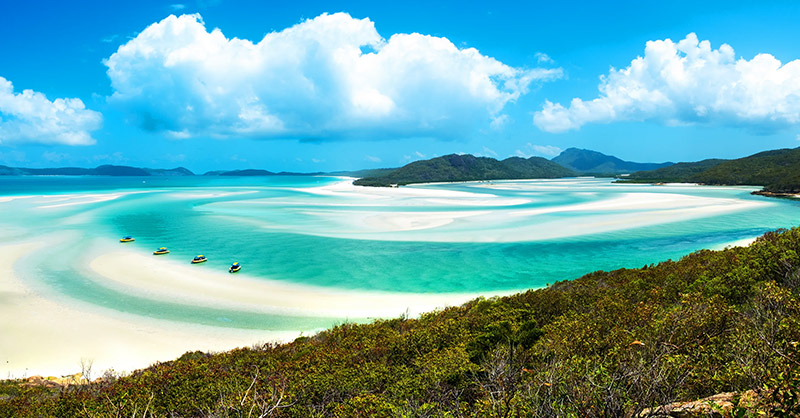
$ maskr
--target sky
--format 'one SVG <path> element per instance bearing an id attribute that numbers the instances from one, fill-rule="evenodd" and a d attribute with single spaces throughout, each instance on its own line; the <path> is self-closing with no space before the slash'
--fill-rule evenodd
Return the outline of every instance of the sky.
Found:
<path id="1" fill-rule="evenodd" d="M 316 172 L 400 166 L 412 161 L 459 152 L 496 158 L 541 156 L 549 159 L 568 147 L 586 148 L 638 162 L 695 161 L 707 158 L 738 158 L 764 150 L 800 147 L 800 1 L 546 2 L 400 2 L 344 1 L 277 2 L 224 0 L 111 2 L 105 1 L 57 2 L 31 0 L 27 2 L 0 2 L 0 164 L 22 167 L 93 167 L 108 163 L 156 168 L 186 167 L 194 171 L 258 168 L 276 171 Z"/>

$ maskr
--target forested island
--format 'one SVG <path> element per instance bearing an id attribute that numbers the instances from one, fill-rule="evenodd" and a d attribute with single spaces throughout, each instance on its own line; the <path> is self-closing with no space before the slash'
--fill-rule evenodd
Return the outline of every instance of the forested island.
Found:
<path id="1" fill-rule="evenodd" d="M 732 160 L 712 159 L 691 163 L 681 163 L 651 171 L 642 171 L 634 173 L 620 181 L 627 182 L 652 183 L 681 182 L 686 183 L 697 183 L 711 185 L 746 185 L 763 186 L 763 190 L 754 193 L 768 195 L 792 195 L 800 193 L 800 148 L 766 151 L 742 158 Z"/>
<path id="2" fill-rule="evenodd" d="M 733 417 L 745 412 L 775 416 L 798 416 L 800 407 L 800 228 L 768 232 L 748 247 L 734 247 L 719 251 L 701 250 L 678 260 L 607 272 L 600 271 L 508 297 L 474 300 L 460 307 L 450 307 L 414 318 L 402 317 L 365 324 L 344 323 L 329 330 L 285 344 L 267 344 L 215 354 L 196 352 L 121 377 L 111 372 L 90 383 L 68 385 L 52 384 L 33 379 L 0 382 L 0 416 L 267 416 L 625 416 L 669 414 L 672 402 L 696 400 L 724 392 L 734 392 L 716 397 Z M 704 409 L 684 410 L 680 416 L 704 416 L 724 407 L 703 401 Z"/>
<path id="3" fill-rule="evenodd" d="M 392 185 L 406 185 L 416 183 L 471 181 L 509 179 L 557 178 L 563 177 L 576 176 L 576 172 L 546 159 L 539 157 L 522 158 L 518 157 L 511 157 L 500 161 L 489 157 L 478 157 L 468 154 L 452 154 L 425 160 L 415 161 L 395 170 L 375 176 L 361 178 L 355 181 L 354 185 L 386 187 Z"/>

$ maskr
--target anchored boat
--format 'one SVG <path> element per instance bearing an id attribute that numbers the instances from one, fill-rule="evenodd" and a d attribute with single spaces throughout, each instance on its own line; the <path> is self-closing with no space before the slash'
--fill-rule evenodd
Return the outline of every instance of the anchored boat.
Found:
<path id="1" fill-rule="evenodd" d="M 120 239 L 120 242 L 132 242 L 136 240 L 131 236 L 125 236 Z"/>
<path id="2" fill-rule="evenodd" d="M 234 262 L 229 269 L 229 273 L 233 273 L 238 272 L 241 268 L 241 267 L 240 263 L 236 262 Z"/>
<path id="3" fill-rule="evenodd" d="M 207 261 L 207 258 L 203 255 L 199 255 L 193 258 L 192 262 L 194 264 L 205 262 Z"/>
<path id="4" fill-rule="evenodd" d="M 169 252 L 169 250 L 165 247 L 161 247 L 159 248 L 152 253 L 155 255 L 159 255 L 168 254 Z"/>

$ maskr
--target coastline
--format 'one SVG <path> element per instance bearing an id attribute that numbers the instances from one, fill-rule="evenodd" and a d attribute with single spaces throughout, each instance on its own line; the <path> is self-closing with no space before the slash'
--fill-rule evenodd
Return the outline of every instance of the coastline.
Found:
<path id="1" fill-rule="evenodd" d="M 170 361 L 189 351 L 220 352 L 267 342 L 283 343 L 317 330 L 278 331 L 221 327 L 149 318 L 71 300 L 56 300 L 37 293 L 13 272 L 17 262 L 41 246 L 37 241 L 0 245 L 0 318 L 5 318 L 0 325 L 0 379 L 23 378 L 34 375 L 67 375 L 80 372 L 83 366 L 90 365 L 97 376 L 110 369 L 122 372 L 140 369 L 161 361 Z M 90 263 L 90 269 L 120 291 L 153 299 L 262 313 L 362 318 L 395 317 L 405 314 L 415 316 L 421 313 L 466 302 L 481 295 L 477 294 L 425 294 L 349 291 L 250 278 L 245 275 L 206 271 L 128 250 L 115 249 L 97 256 Z M 510 292 L 495 292 L 499 295 L 515 293 Z"/>
<path id="2" fill-rule="evenodd" d="M 33 375 L 65 375 L 80 372 L 83 364 L 91 366 L 96 374 L 105 370 L 130 371 L 148 366 L 156 362 L 171 360 L 188 351 L 222 351 L 263 342 L 288 341 L 299 336 L 300 332 L 244 330 L 222 328 L 191 324 L 178 324 L 160 320 L 129 315 L 109 310 L 97 311 L 101 308 L 83 306 L 80 302 L 67 304 L 38 295 L 14 273 L 14 263 L 38 247 L 36 242 L 3 245 L 0 249 L 0 316 L 0 336 L 0 378 L 22 378 Z"/>
<path id="3" fill-rule="evenodd" d="M 8 319 L 0 323 L 0 333 L 6 337 L 0 343 L 0 377 L 21 377 L 33 375 L 68 374 L 80 371 L 81 360 L 93 361 L 95 373 L 110 368 L 127 371 L 146 367 L 154 362 L 171 360 L 188 351 L 225 351 L 262 342 L 287 342 L 301 335 L 301 331 L 257 330 L 187 323 L 141 316 L 78 301 L 51 298 L 32 289 L 14 272 L 19 260 L 37 249 L 39 243 L 34 241 L 0 245 L 0 317 Z M 497 194 L 418 187 L 394 188 L 359 187 L 345 180 L 323 186 L 295 189 L 306 193 L 351 197 L 380 206 L 417 208 L 392 212 L 342 212 L 341 224 L 351 231 L 356 224 L 367 239 L 395 239 L 405 232 L 437 228 L 451 223 L 465 222 L 482 227 L 476 229 L 486 241 L 503 242 L 498 237 L 554 239 L 594 231 L 618 230 L 661 222 L 713 215 L 769 203 L 759 199 L 743 200 L 643 192 L 622 194 L 615 198 L 549 208 L 518 208 L 530 199 Z M 264 314 L 335 318 L 391 318 L 406 314 L 413 316 L 447 306 L 456 306 L 480 296 L 508 295 L 522 290 L 476 293 L 402 293 L 350 290 L 312 286 L 248 276 L 246 268 L 236 275 L 191 266 L 168 258 L 158 258 L 135 249 L 109 245 L 108 249 L 82 263 L 97 285 L 111 288 L 118 292 L 147 299 L 195 306 Z M 545 224 L 503 229 L 494 236 L 482 228 L 486 222 L 493 225 L 506 220 L 555 212 L 609 212 L 591 223 L 576 227 L 570 219 L 552 221 Z M 49 213 L 48 209 L 83 204 L 97 204 L 119 198 L 119 191 L 104 194 L 90 193 L 49 196 L 43 206 L 32 206 Z M 431 240 L 477 242 L 475 235 L 438 235 L 434 232 Z M 214 192 L 177 196 L 188 199 L 227 196 L 252 192 Z M 459 206 L 458 210 L 425 210 L 431 206 Z M 329 220 L 333 214 L 314 208 Z M 549 179 L 544 183 L 557 185 L 561 179 Z M 725 245 L 745 245 L 743 239 Z M 626 210 L 643 210 L 637 213 L 625 214 Z"/>

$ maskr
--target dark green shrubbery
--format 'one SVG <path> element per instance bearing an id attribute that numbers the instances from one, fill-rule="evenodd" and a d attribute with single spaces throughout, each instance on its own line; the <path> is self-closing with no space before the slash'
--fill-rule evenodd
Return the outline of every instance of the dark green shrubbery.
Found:
<path id="1" fill-rule="evenodd" d="M 800 308 L 800 229 L 767 233 L 748 248 L 696 252 L 676 262 L 669 261 L 645 268 L 598 272 L 542 289 L 491 300 L 477 299 L 462 306 L 425 314 L 417 319 L 397 318 L 364 325 L 347 324 L 286 344 L 240 349 L 213 355 L 197 352 L 106 382 L 57 390 L 21 386 L 18 381 L 0 384 L 0 415 L 5 416 L 295 416 L 630 416 L 647 408 L 679 400 L 692 400 L 727 391 L 757 390 L 763 411 L 778 416 L 798 414 Z"/>

